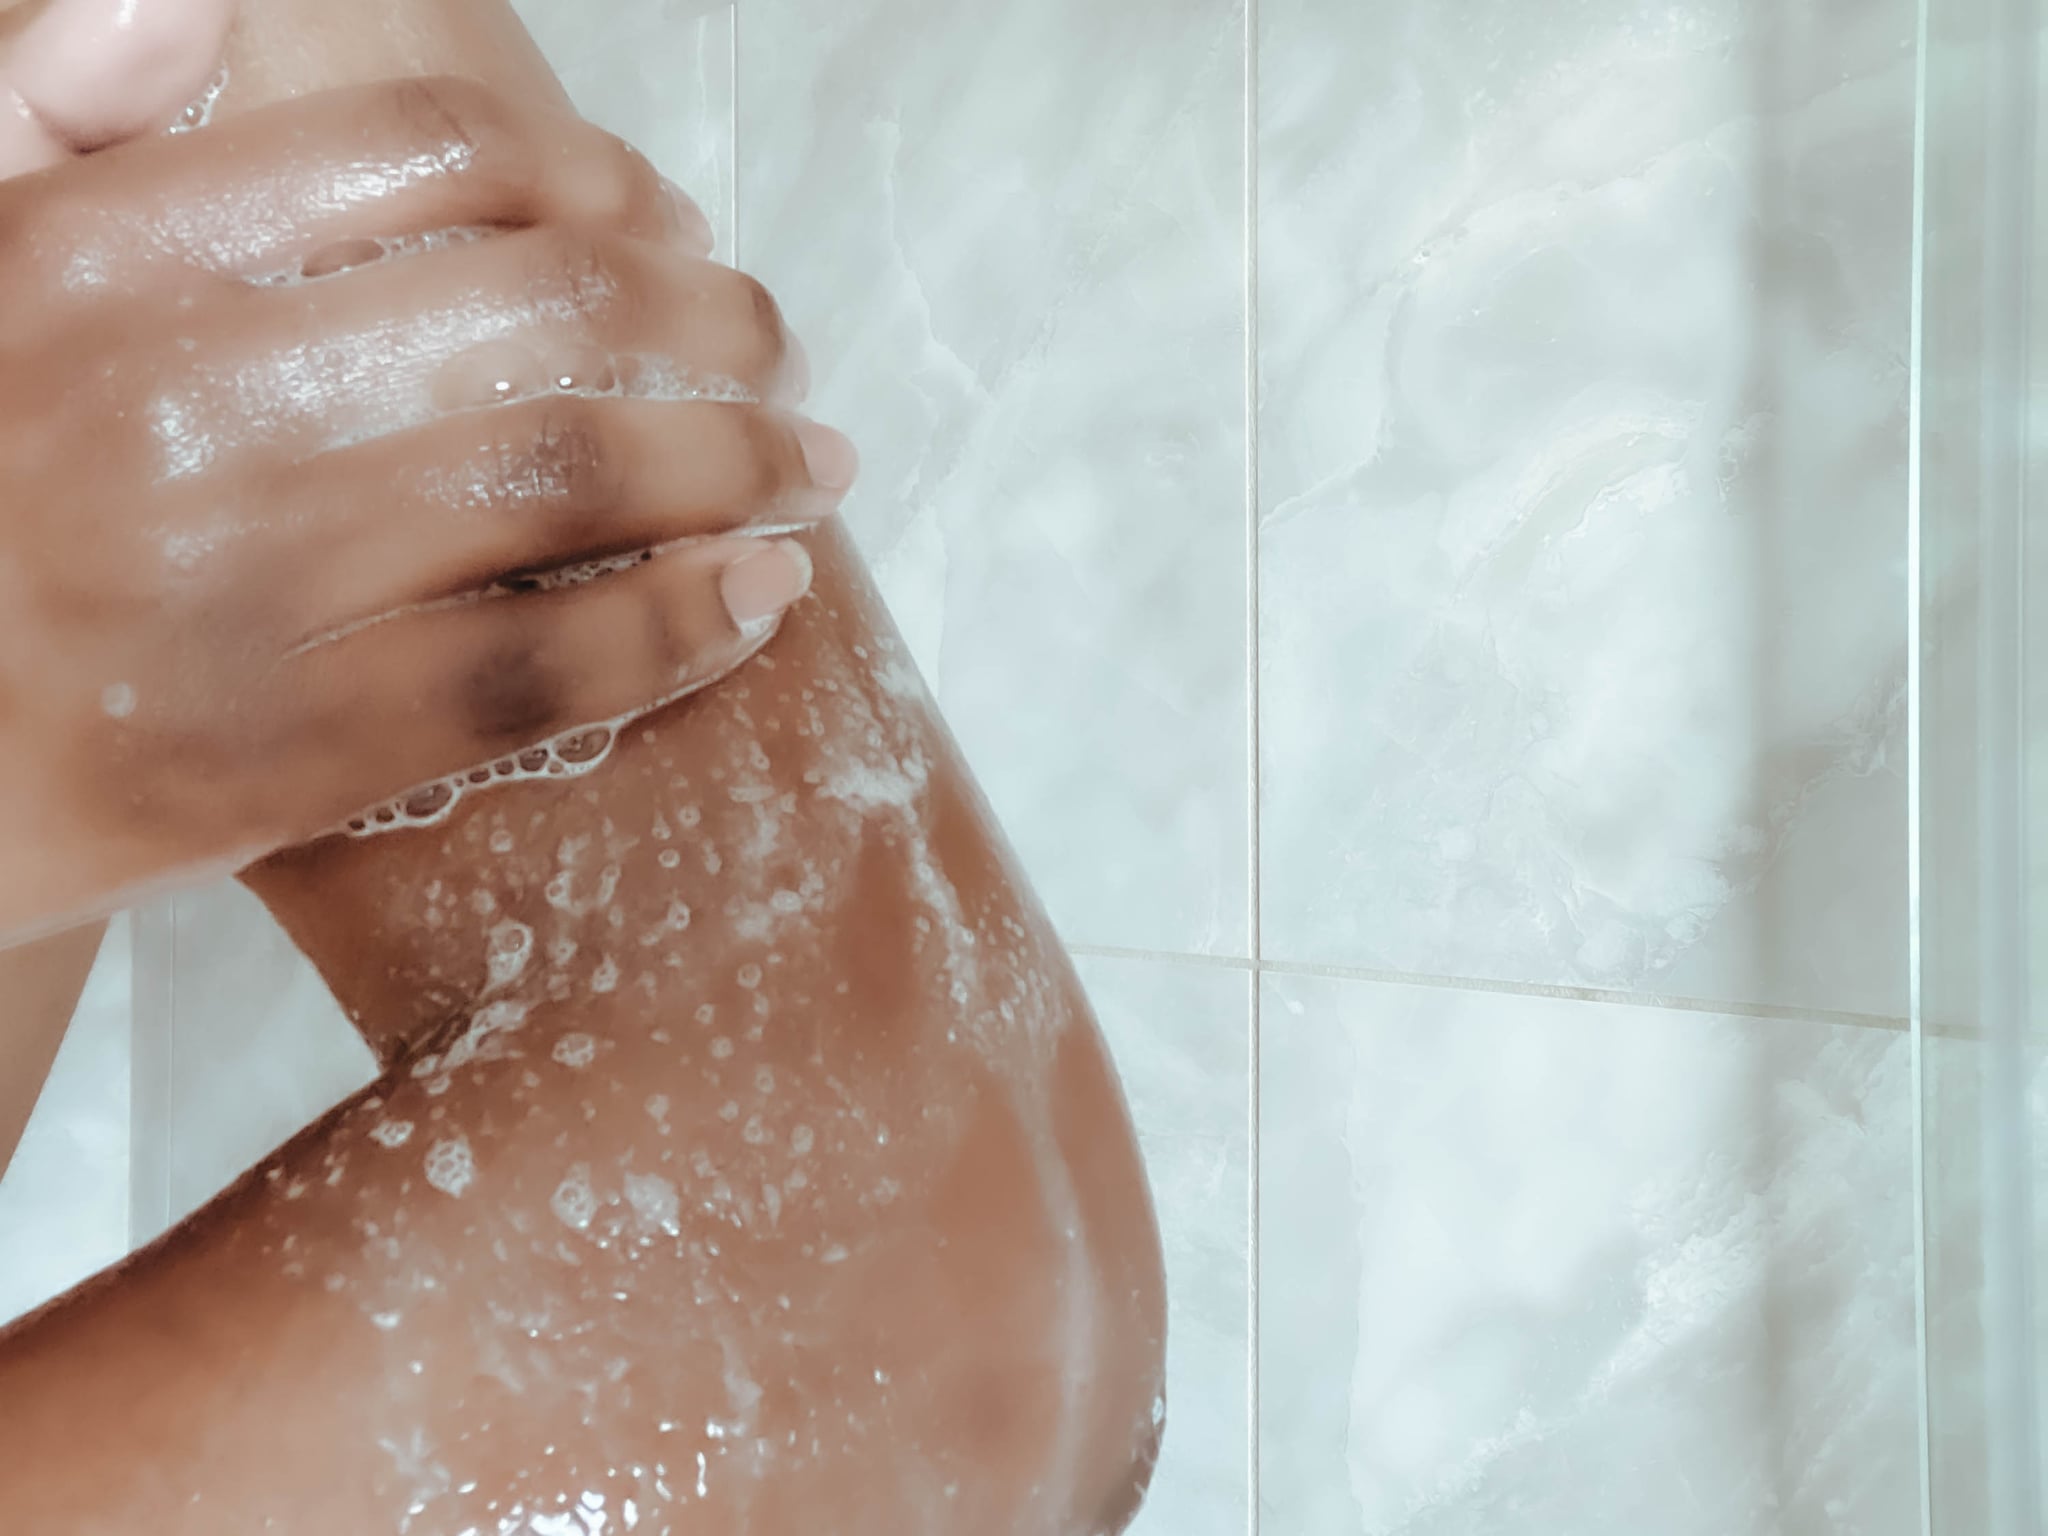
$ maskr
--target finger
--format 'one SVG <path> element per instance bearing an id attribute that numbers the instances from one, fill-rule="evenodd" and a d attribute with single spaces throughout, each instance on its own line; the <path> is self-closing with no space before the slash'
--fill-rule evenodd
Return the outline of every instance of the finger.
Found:
<path id="1" fill-rule="evenodd" d="M 252 293 L 188 377 L 159 391 L 152 406 L 217 439 L 242 436 L 257 422 L 269 451 L 296 458 L 423 426 L 446 414 L 539 392 L 567 375 L 587 376 L 595 359 L 611 370 L 611 388 L 644 398 L 683 399 L 699 396 L 786 404 L 794 397 L 800 372 L 776 303 L 757 282 L 733 270 L 646 242 L 548 228 L 443 250 L 304 287 Z"/>
<path id="2" fill-rule="evenodd" d="M 231 0 L 54 0 L 27 25 L 11 53 L 10 68 L 21 99 L 47 128 L 73 151 L 95 150 L 158 127 L 198 96 L 215 70 L 224 47 L 232 10 Z"/>
<path id="3" fill-rule="evenodd" d="M 647 373 L 636 384 L 646 392 L 738 387 L 754 399 L 787 405 L 798 399 L 804 369 L 775 299 L 756 279 L 721 264 L 689 256 L 672 247 L 584 227 L 548 226 L 482 242 L 460 244 L 401 263 L 365 268 L 335 281 L 277 293 L 271 323 L 301 335 L 378 338 L 389 352 L 392 315 L 421 316 L 408 330 L 421 348 L 415 366 L 430 370 L 437 408 L 463 408 L 504 399 L 507 389 L 533 388 L 595 349 L 623 366 L 632 358 L 660 358 L 685 370 L 674 380 Z M 492 341 L 520 343 L 531 355 L 526 380 L 449 367 Z M 513 354 L 497 352 L 484 359 L 492 368 L 517 363 Z M 388 397 L 392 378 L 382 369 L 378 393 Z M 631 392 L 637 380 L 620 381 Z"/>
<path id="4" fill-rule="evenodd" d="M 0 178 L 19 177 L 59 164 L 67 158 L 69 152 L 63 142 L 46 127 L 17 97 L 11 101 L 0 95 Z"/>
<path id="5" fill-rule="evenodd" d="M 851 444 L 828 427 L 768 408 L 720 402 L 661 403 L 557 396 L 453 417 L 406 434 L 321 456 L 293 475 L 303 489 L 287 495 L 294 527 L 319 529 L 325 555 L 305 556 L 322 574 L 321 612 L 335 625 L 483 587 L 509 576 L 741 529 L 812 524 L 830 515 L 852 481 L 857 463 Z"/>
<path id="6" fill-rule="evenodd" d="M 294 683 L 315 701 L 341 748 L 328 763 L 334 820 L 361 809 L 366 787 L 382 784 L 391 795 L 463 772 L 592 723 L 615 720 L 677 698 L 729 672 L 766 643 L 781 615 L 809 589 L 812 565 L 800 544 L 742 539 L 695 545 L 647 558 L 629 569 L 579 585 L 446 607 L 393 619 L 296 658 Z"/>
<path id="7" fill-rule="evenodd" d="M 148 408 L 194 441 L 255 443 L 283 462 L 418 428 L 450 413 L 544 391 L 566 376 L 588 378 L 594 366 L 609 370 L 610 388 L 630 396 L 674 400 L 703 397 L 787 404 L 796 392 L 800 366 L 775 302 L 758 283 L 734 271 L 649 242 L 547 228 L 442 250 L 302 287 L 249 292 L 217 326 L 207 356 L 152 392 Z M 178 328 L 174 311 L 147 323 Z"/>
<path id="8" fill-rule="evenodd" d="M 82 253 L 112 281 L 169 262 L 248 279 L 336 269 L 383 254 L 384 244 L 457 228 L 509 229 L 551 222 L 584 224 L 709 251 L 709 223 L 638 151 L 567 112 L 510 98 L 477 82 L 452 77 L 394 81 L 327 92 L 241 114 L 195 135 L 141 139 L 66 166 L 62 176 L 0 189 L 0 229 L 11 223 L 74 266 Z"/>

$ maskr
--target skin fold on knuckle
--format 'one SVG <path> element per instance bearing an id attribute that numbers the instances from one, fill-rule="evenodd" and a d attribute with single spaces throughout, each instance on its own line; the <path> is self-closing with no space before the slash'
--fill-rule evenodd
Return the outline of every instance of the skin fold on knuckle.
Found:
<path id="1" fill-rule="evenodd" d="M 592 535 L 625 498 L 624 459 L 595 402 L 569 401 L 551 402 L 534 413 L 529 430 L 501 445 L 491 472 L 489 500 L 494 514 L 539 521 L 542 526 L 515 530 L 523 536 L 544 538 L 557 547 L 564 541 Z"/>
<path id="2" fill-rule="evenodd" d="M 651 233 L 663 230 L 668 225 L 667 194 L 659 173 L 644 153 L 622 139 L 607 135 L 601 141 L 604 147 L 580 173 L 588 179 L 580 194 L 590 205 L 587 215 L 600 225 L 622 234 Z"/>
<path id="3" fill-rule="evenodd" d="M 792 493 L 808 481 L 801 449 L 788 422 L 777 413 L 757 406 L 724 406 L 726 425 L 734 440 L 730 493 L 734 500 L 733 510 L 739 520 L 773 521 Z"/>
<path id="4" fill-rule="evenodd" d="M 788 335 L 779 304 L 764 284 L 749 275 L 736 273 L 737 288 L 732 307 L 735 335 L 736 365 L 745 374 L 766 383 L 781 375 L 789 352 Z"/>
<path id="5" fill-rule="evenodd" d="M 641 339 L 637 319 L 645 313 L 645 297 L 628 272 L 617 237 L 585 228 L 559 226 L 549 229 L 540 241 L 532 270 L 518 276 L 526 291 L 507 295 L 513 302 L 538 306 L 540 320 L 572 344 L 603 350 L 632 347 Z"/>
<path id="6" fill-rule="evenodd" d="M 486 150 L 501 146 L 514 137 L 506 128 L 511 114 L 502 99 L 483 84 L 453 76 L 433 76 L 394 80 L 381 87 L 389 115 L 398 126 L 402 139 L 425 146 L 433 161 L 446 171 L 464 171 L 475 167 L 485 158 Z"/>
<path id="7" fill-rule="evenodd" d="M 524 614 L 493 621 L 497 631 L 473 655 L 454 680 L 452 703 L 467 735 L 491 751 L 527 744 L 546 738 L 570 715 L 571 682 L 559 664 L 549 658 L 544 639 L 536 635 Z M 520 599 L 500 600 L 517 606 Z"/>

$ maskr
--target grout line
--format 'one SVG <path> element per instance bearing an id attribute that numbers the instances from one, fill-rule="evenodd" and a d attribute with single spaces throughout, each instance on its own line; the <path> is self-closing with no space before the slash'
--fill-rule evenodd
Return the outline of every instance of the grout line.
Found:
<path id="1" fill-rule="evenodd" d="M 1376 970 L 1361 968 L 1285 962 L 1264 962 L 1257 967 L 1262 973 L 1572 1001 L 1667 1011 L 1726 1015 L 1764 1020 L 1851 1025 L 1903 1032 L 1907 1022 L 1902 1018 L 1851 1011 L 1809 1008 L 1564 985 Z"/>
<path id="2" fill-rule="evenodd" d="M 1261 1348 L 1260 1303 L 1262 1271 L 1261 1216 L 1262 1115 L 1261 1106 L 1262 977 L 1255 969 L 1247 976 L 1249 1029 L 1248 1054 L 1248 1162 L 1247 1379 L 1248 1487 L 1247 1514 L 1250 1536 L 1258 1536 L 1260 1517 L 1261 1433 Z"/>
<path id="3" fill-rule="evenodd" d="M 1067 951 L 1078 956 L 1252 972 L 1260 976 L 1295 977 L 1549 999 L 1675 1012 L 1709 1014 L 1790 1022 L 1835 1024 L 1903 1032 L 1909 1026 L 1905 1018 L 1843 1010 L 1820 1009 L 1573 986 L 1285 961 L 1259 961 L 1246 957 L 1072 944 Z"/>
<path id="4" fill-rule="evenodd" d="M 740 150 L 739 145 L 740 101 L 740 71 L 739 62 L 741 6 L 738 0 L 733 0 L 730 6 L 731 22 L 729 33 L 729 172 L 728 208 L 730 235 L 730 262 L 735 269 L 741 267 L 739 207 Z"/>
<path id="5" fill-rule="evenodd" d="M 1076 944 L 1066 944 L 1069 955 L 1104 959 L 1159 962 L 1203 968 L 1245 971 L 1258 969 L 1256 963 L 1246 957 Z"/>
<path id="6" fill-rule="evenodd" d="M 1915 1361 L 1917 1375 L 1916 1436 L 1921 1536 L 1934 1536 L 1927 1281 L 1928 1231 L 1925 1168 L 1925 1033 L 1922 1001 L 1924 976 L 1920 943 L 1922 835 L 1920 796 L 1923 790 L 1921 615 L 1924 552 L 1921 548 L 1924 402 L 1922 394 L 1927 198 L 1927 125 L 1929 80 L 1930 0 L 1920 0 L 1916 16 L 1915 103 L 1910 271 L 1906 619 L 1907 641 L 1907 941 L 1910 1059 Z"/>
<path id="7" fill-rule="evenodd" d="M 1262 891 L 1261 599 L 1259 405 L 1258 147 L 1257 46 L 1258 0 L 1245 0 L 1243 187 L 1243 268 L 1245 524 L 1246 601 L 1248 938 L 1250 954 L 1256 960 L 1263 954 Z"/>
<path id="8" fill-rule="evenodd" d="M 1260 1335 L 1261 1227 L 1260 1171 L 1261 1161 L 1260 1073 L 1263 978 L 1262 866 L 1261 619 L 1259 404 L 1259 0 L 1245 0 L 1243 51 L 1244 418 L 1246 531 L 1248 826 L 1248 927 L 1251 968 L 1249 976 L 1247 1258 L 1247 1536 L 1258 1536 L 1261 1517 L 1261 1339 Z"/>
<path id="9" fill-rule="evenodd" d="M 130 1176 L 128 1237 L 131 1250 L 153 1240 L 170 1225 L 170 1166 L 176 1105 L 174 1087 L 177 1014 L 175 997 L 177 898 L 169 897 L 130 912 Z"/>

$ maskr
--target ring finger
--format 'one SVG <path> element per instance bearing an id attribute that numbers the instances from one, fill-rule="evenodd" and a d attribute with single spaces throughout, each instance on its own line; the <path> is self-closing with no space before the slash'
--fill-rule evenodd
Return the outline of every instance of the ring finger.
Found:
<path id="1" fill-rule="evenodd" d="M 855 450 L 833 429 L 768 407 L 708 401 L 680 403 L 557 397 L 452 417 L 408 433 L 321 456 L 291 473 L 300 490 L 283 493 L 295 526 L 317 528 L 325 551 L 308 559 L 321 572 L 323 621 L 336 627 L 530 573 L 708 535 L 808 526 L 830 515 L 855 476 Z"/>

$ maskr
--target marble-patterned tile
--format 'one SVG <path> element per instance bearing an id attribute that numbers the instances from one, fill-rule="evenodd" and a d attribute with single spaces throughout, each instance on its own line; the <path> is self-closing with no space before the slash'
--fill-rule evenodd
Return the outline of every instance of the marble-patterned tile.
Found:
<path id="1" fill-rule="evenodd" d="M 374 1059 L 319 976 L 254 897 L 233 883 L 175 898 L 175 980 L 166 1124 L 168 1219 L 174 1222 L 201 1205 L 278 1145 L 375 1078 Z"/>
<path id="2" fill-rule="evenodd" d="M 1909 1039 L 1893 1030 L 1430 988 L 1269 976 L 1261 1015 L 1261 1504 L 1267 1536 L 1497 1536 L 1504 1532 L 1570 1532 L 1574 1536 L 1906 1536 L 1918 1530 Z"/>
<path id="3" fill-rule="evenodd" d="M 734 239 L 732 81 L 734 9 L 728 0 L 606 0 L 602 25 L 594 25 L 588 0 L 514 0 L 514 6 L 582 114 L 641 149 L 703 208 L 712 223 L 719 251 L 729 253 Z"/>
<path id="4" fill-rule="evenodd" d="M 936 6 L 910 0 L 747 0 L 739 15 L 739 260 L 775 290 L 813 358 L 815 413 L 852 433 L 866 462 L 847 514 L 920 664 L 1061 929 L 1075 943 L 1243 955 L 1248 932 L 1243 249 L 1243 17 L 1241 0 L 1042 0 L 1034 5 Z"/>
<path id="5" fill-rule="evenodd" d="M 1169 1297 L 1169 1428 L 1155 1482 L 1133 1536 L 1240 1536 L 1247 1526 L 1250 1472 L 1248 1447 L 1250 1228 L 1250 973 L 1166 962 L 1085 958 L 1078 963 L 1123 1082 L 1158 1206 L 1167 1266 Z"/>
<path id="6" fill-rule="evenodd" d="M 1913 64 L 1911 1 L 1597 0 L 1565 10 L 1494 0 L 1456 7 L 1269 0 L 1260 10 L 1259 291 L 1263 927 L 1267 957 L 1414 974 L 1504 979 L 1898 1016 L 1904 995 L 1903 574 Z"/>
<path id="7" fill-rule="evenodd" d="M 0 1184 L 0 1324 L 26 1313 L 124 1256 L 129 1250 L 129 1101 L 131 944 L 128 920 L 118 917 L 109 929 L 65 1039 L 21 1143 Z"/>

